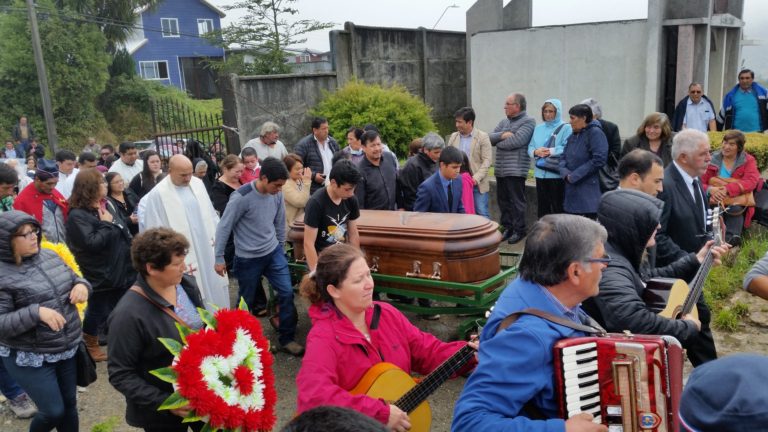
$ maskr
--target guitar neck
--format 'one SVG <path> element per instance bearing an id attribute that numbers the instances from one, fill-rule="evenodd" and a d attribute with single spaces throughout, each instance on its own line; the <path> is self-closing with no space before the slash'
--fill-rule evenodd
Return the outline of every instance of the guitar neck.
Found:
<path id="1" fill-rule="evenodd" d="M 474 354 L 475 350 L 468 345 L 459 350 L 453 355 L 445 361 L 419 383 L 393 404 L 408 414 L 415 409 L 441 385 L 467 363 L 471 359 Z"/>
<path id="2" fill-rule="evenodd" d="M 696 305 L 703 291 L 703 287 L 709 272 L 714 262 L 714 257 L 710 249 L 706 255 L 699 269 L 693 279 L 690 286 L 690 290 L 683 303 L 680 314 L 682 316 L 690 313 Z"/>

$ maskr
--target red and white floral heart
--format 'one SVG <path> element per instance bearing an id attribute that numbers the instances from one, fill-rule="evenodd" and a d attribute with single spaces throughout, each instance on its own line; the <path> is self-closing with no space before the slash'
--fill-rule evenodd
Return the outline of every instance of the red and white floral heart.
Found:
<path id="1" fill-rule="evenodd" d="M 235 340 L 232 349 L 232 354 L 228 356 L 216 355 L 204 357 L 199 365 L 203 378 L 209 389 L 222 399 L 229 405 L 241 407 L 246 410 L 251 409 L 261 410 L 265 402 L 263 396 L 264 384 L 262 380 L 261 350 L 254 345 L 250 336 L 244 329 L 240 328 L 236 332 Z"/>
<path id="2" fill-rule="evenodd" d="M 199 310 L 208 327 L 197 332 L 185 334 L 186 345 L 180 346 L 176 353 L 173 344 L 166 339 L 161 341 L 176 355 L 171 366 L 175 393 L 163 403 L 161 409 L 171 409 L 188 406 L 194 410 L 189 419 L 206 421 L 211 428 L 238 429 L 245 432 L 250 431 L 271 430 L 275 422 L 274 410 L 276 398 L 272 368 L 273 358 L 269 350 L 269 343 L 263 335 L 259 321 L 246 311 L 223 309 L 211 315 L 203 310 Z M 162 372 L 154 371 L 155 376 L 161 376 Z"/>

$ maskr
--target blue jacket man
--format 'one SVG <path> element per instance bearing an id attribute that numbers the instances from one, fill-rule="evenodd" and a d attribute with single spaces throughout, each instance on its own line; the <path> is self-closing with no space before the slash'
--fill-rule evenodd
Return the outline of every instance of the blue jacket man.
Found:
<path id="1" fill-rule="evenodd" d="M 739 83 L 725 95 L 722 107 L 717 116 L 718 130 L 738 129 L 744 132 L 761 132 L 768 129 L 768 90 L 760 85 L 754 82 L 754 72 L 748 69 L 744 69 L 738 74 Z M 755 111 L 747 112 L 738 109 L 741 103 L 754 107 Z M 749 98 L 740 98 L 749 94 L 756 99 L 753 104 Z"/>
<path id="2" fill-rule="evenodd" d="M 509 315 L 529 308 L 534 308 L 579 324 L 590 322 L 579 305 L 583 300 L 597 294 L 601 273 L 610 259 L 604 256 L 605 250 L 603 244 L 607 238 L 606 230 L 594 221 L 578 216 L 563 214 L 552 214 L 545 216 L 535 223 L 528 236 L 519 267 L 519 276 L 502 293 L 481 333 L 477 367 L 467 381 L 455 406 L 452 427 L 453 432 L 476 431 L 497 431 L 560 432 L 568 429 L 592 432 L 606 432 L 606 426 L 592 423 L 593 414 L 579 413 L 567 420 L 559 418 L 554 381 L 553 346 L 560 339 L 586 335 L 580 331 L 531 315 L 521 315 L 517 321 L 499 331 L 501 322 Z M 532 411 L 538 411 L 543 419 L 531 418 Z"/>
<path id="3" fill-rule="evenodd" d="M 418 188 L 416 200 L 412 211 L 423 212 L 448 213 L 465 213 L 462 201 L 462 181 L 458 179 L 463 158 L 461 151 L 455 147 L 448 147 L 440 154 L 438 171 L 424 181 Z M 447 195 L 450 189 L 452 196 Z"/>

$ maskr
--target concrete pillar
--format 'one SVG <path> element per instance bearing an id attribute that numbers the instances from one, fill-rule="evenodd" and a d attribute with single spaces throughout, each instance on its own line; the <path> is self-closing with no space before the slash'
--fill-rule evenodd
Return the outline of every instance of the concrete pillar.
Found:
<path id="1" fill-rule="evenodd" d="M 471 79 L 470 75 L 471 71 L 471 39 L 474 34 L 481 31 L 487 31 L 500 30 L 502 27 L 502 0 L 478 0 L 466 11 L 466 39 L 467 79 L 467 103 L 471 105 Z"/>
<path id="2" fill-rule="evenodd" d="M 675 102 L 686 96 L 689 84 L 695 80 L 694 73 L 694 59 L 696 55 L 702 55 L 695 50 L 695 35 L 694 26 L 690 25 L 680 25 L 678 30 L 676 76 L 675 95 Z"/>
<path id="3" fill-rule="evenodd" d="M 508 4 L 503 9 L 503 30 L 524 29 L 532 27 L 532 0 L 510 0 Z"/>
<path id="4" fill-rule="evenodd" d="M 662 27 L 664 16 L 664 11 L 662 6 L 663 0 L 648 0 L 648 18 L 646 24 L 648 31 L 648 39 L 646 44 L 645 87 L 645 92 L 643 102 L 643 112 L 647 113 L 658 111 L 658 107 L 661 106 L 661 87 L 663 70 L 662 65 Z"/>

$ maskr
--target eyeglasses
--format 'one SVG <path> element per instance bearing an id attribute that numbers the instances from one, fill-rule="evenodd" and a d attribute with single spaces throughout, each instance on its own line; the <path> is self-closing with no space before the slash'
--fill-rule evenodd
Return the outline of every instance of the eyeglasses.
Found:
<path id="1" fill-rule="evenodd" d="M 589 258 L 584 260 L 584 262 L 591 263 L 599 263 L 606 264 L 606 265 L 611 263 L 613 259 L 610 255 L 607 254 L 600 258 Z"/>
<path id="2" fill-rule="evenodd" d="M 34 237 L 39 237 L 42 231 L 38 228 L 28 232 L 27 233 L 19 234 L 14 235 L 14 237 L 23 237 L 28 240 L 32 239 Z"/>
<path id="3" fill-rule="evenodd" d="M 693 90 L 688 93 L 693 94 L 701 94 L 702 92 L 703 91 L 699 91 Z"/>

